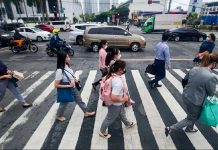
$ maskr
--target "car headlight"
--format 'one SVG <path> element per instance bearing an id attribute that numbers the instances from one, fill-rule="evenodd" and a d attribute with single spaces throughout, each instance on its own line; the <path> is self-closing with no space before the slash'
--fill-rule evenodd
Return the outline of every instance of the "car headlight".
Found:
<path id="1" fill-rule="evenodd" d="M 143 37 L 141 37 L 141 40 L 145 41 L 145 38 Z"/>

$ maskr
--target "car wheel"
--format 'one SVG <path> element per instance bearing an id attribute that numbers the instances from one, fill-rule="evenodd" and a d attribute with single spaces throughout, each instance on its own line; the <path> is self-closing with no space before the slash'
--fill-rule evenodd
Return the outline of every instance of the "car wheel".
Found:
<path id="1" fill-rule="evenodd" d="M 99 44 L 97 43 L 93 43 L 91 47 L 93 52 L 98 52 Z"/>
<path id="2" fill-rule="evenodd" d="M 203 37 L 199 37 L 198 41 L 201 42 L 205 39 Z"/>
<path id="3" fill-rule="evenodd" d="M 175 36 L 174 40 L 177 42 L 180 41 L 180 37 L 179 36 Z"/>
<path id="4" fill-rule="evenodd" d="M 34 53 L 38 52 L 38 48 L 35 44 L 31 44 L 30 49 L 30 51 Z"/>
<path id="5" fill-rule="evenodd" d="M 84 37 L 80 36 L 78 37 L 77 38 L 77 44 L 79 45 L 83 45 L 83 38 Z"/>
<path id="6" fill-rule="evenodd" d="M 38 42 L 42 42 L 43 40 L 43 38 L 39 36 L 38 35 L 37 40 Z"/>
<path id="7" fill-rule="evenodd" d="M 135 52 L 139 51 L 140 47 L 141 46 L 137 43 L 135 43 L 131 44 L 131 47 L 130 47 L 133 52 Z"/>

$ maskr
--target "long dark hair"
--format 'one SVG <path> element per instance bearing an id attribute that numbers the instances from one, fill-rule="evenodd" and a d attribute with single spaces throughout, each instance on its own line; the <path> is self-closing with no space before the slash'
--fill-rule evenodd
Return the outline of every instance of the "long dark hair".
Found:
<path id="1" fill-rule="evenodd" d="M 124 70 L 126 67 L 126 62 L 122 60 L 117 60 L 114 64 L 110 66 L 108 76 L 107 74 L 106 79 L 110 78 L 112 75 L 112 74 L 117 72 L 118 70 L 119 72 L 119 68 L 120 69 Z"/>
<path id="2" fill-rule="evenodd" d="M 100 44 L 99 45 L 99 50 L 102 48 L 104 47 L 102 46 L 107 44 L 107 40 L 101 40 Z"/>
<path id="3" fill-rule="evenodd" d="M 113 60 L 116 54 L 117 55 L 118 55 L 120 50 L 115 48 L 113 48 L 109 53 L 108 51 L 105 61 L 105 65 L 108 66 L 109 66 L 109 65 L 112 59 Z"/>
<path id="4" fill-rule="evenodd" d="M 68 54 L 66 51 L 62 50 L 58 52 L 57 57 L 57 69 L 61 69 L 64 70 L 65 66 L 65 61 Z M 70 65 L 68 64 L 67 64 L 68 66 Z"/>

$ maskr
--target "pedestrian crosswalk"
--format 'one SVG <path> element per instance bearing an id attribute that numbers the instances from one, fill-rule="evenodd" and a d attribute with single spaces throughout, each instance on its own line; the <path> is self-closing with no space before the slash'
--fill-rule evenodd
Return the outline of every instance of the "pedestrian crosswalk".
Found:
<path id="1" fill-rule="evenodd" d="M 75 72 L 76 76 L 80 76 L 80 79 L 83 84 L 83 88 L 81 91 L 81 96 L 83 100 L 88 106 L 91 111 L 96 111 L 96 116 L 91 118 L 85 118 L 81 109 L 74 103 L 68 106 L 65 113 L 67 120 L 64 122 L 59 122 L 54 119 L 57 111 L 58 105 L 55 101 L 56 97 L 56 91 L 54 87 L 54 71 L 39 71 L 25 72 L 26 78 L 20 84 L 26 88 L 22 90 L 22 94 L 27 101 L 33 103 L 33 107 L 26 109 L 19 109 L 16 104 L 16 101 L 9 96 L 8 102 L 5 107 L 7 111 L 0 114 L 0 149 L 89 149 L 182 149 L 218 149 L 218 128 L 207 127 L 197 123 L 195 127 L 200 131 L 192 134 L 181 131 L 175 132 L 166 138 L 164 131 L 165 126 L 175 123 L 186 117 L 186 109 L 183 103 L 181 96 L 183 89 L 181 84 L 181 80 L 188 71 L 184 69 L 173 69 L 166 72 L 166 79 L 161 81 L 162 87 L 155 89 L 150 89 L 147 82 L 152 76 L 140 70 L 130 70 L 124 75 L 127 82 L 129 92 L 135 103 L 132 107 L 126 108 L 127 118 L 138 123 L 133 129 L 127 129 L 118 119 L 108 130 L 112 136 L 109 140 L 100 138 L 98 134 L 101 124 L 107 113 L 107 107 L 102 107 L 102 103 L 98 96 L 98 91 L 92 90 L 92 83 L 99 78 L 100 73 L 96 70 L 79 70 Z M 218 75 L 218 69 L 213 72 Z M 14 110 L 14 115 L 11 120 L 9 115 L 13 115 Z M 2 100 L 5 101 L 7 97 Z"/>

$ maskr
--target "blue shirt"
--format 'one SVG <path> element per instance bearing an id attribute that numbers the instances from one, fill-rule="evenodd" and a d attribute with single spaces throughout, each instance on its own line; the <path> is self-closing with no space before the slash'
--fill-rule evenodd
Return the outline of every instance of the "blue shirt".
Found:
<path id="1" fill-rule="evenodd" d="M 199 51 L 199 53 L 204 53 L 202 52 L 209 51 L 207 52 L 212 53 L 213 49 L 214 49 L 215 45 L 213 41 L 204 41 L 201 45 Z"/>
<path id="2" fill-rule="evenodd" d="M 170 58 L 169 45 L 168 47 L 167 42 L 159 42 L 155 47 L 154 54 L 155 52 L 155 59 L 161 60 L 165 61 L 167 65 L 170 65 Z"/>
<path id="3" fill-rule="evenodd" d="M 50 46 L 54 48 L 58 46 L 60 40 L 61 41 L 60 37 L 58 36 L 60 35 L 55 35 L 51 38 L 50 42 Z"/>

